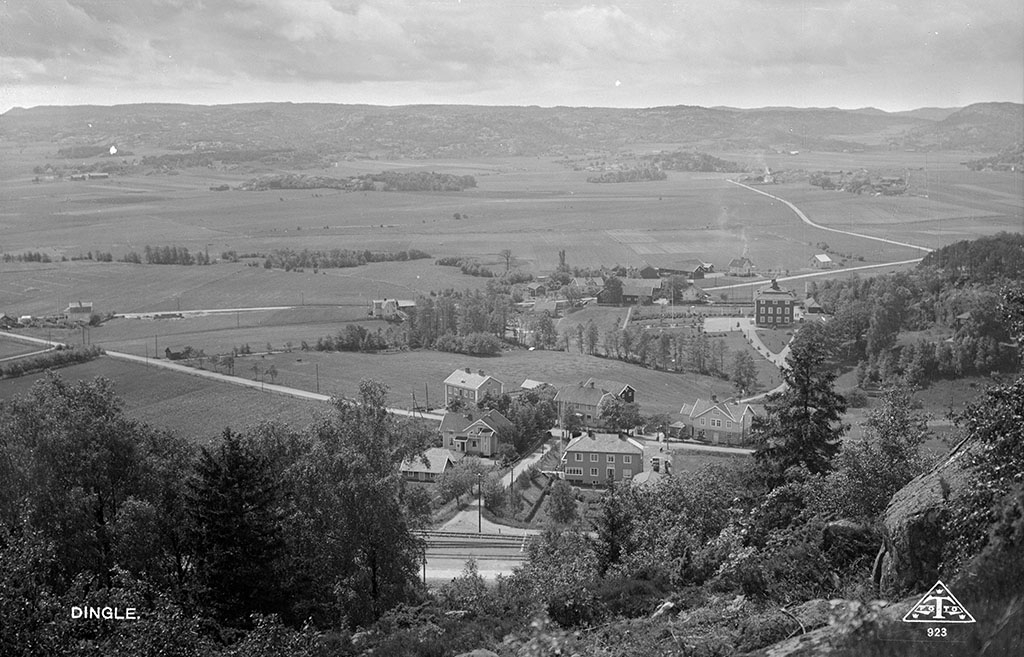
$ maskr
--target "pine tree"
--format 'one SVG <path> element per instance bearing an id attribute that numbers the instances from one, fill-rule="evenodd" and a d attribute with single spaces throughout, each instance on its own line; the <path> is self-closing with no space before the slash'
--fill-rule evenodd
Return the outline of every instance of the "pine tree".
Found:
<path id="1" fill-rule="evenodd" d="M 279 613 L 288 599 L 280 587 L 280 566 L 284 548 L 280 509 L 280 492 L 270 460 L 258 450 L 254 442 L 226 429 L 218 446 L 212 450 L 204 448 L 197 464 L 195 478 L 189 483 L 187 504 L 190 534 L 196 562 L 195 572 L 201 589 L 201 601 L 223 622 L 233 625 L 244 625 L 251 613 Z"/>
<path id="2" fill-rule="evenodd" d="M 802 466 L 812 473 L 828 472 L 832 466 L 832 460 L 839 449 L 840 439 L 846 428 L 840 421 L 847 408 L 845 399 L 834 390 L 835 373 L 825 365 L 829 355 L 823 330 L 818 325 L 810 325 L 801 331 L 794 343 L 781 375 L 787 387 L 783 392 L 768 396 L 765 405 L 765 417 L 755 417 L 752 428 L 752 438 L 759 446 L 754 455 L 758 468 L 771 487 L 784 482 L 786 469 L 796 466 Z"/>

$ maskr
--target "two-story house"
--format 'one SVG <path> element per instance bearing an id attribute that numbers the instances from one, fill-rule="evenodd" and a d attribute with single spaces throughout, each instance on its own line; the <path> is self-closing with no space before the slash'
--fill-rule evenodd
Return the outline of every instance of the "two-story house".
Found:
<path id="1" fill-rule="evenodd" d="M 484 370 L 478 370 L 475 374 L 470 367 L 455 371 L 444 380 L 445 397 L 445 406 L 449 405 L 452 401 L 457 399 L 467 404 L 477 404 L 489 392 L 494 396 L 500 396 L 503 392 L 503 383 L 490 375 L 485 375 Z"/>
<path id="2" fill-rule="evenodd" d="M 698 399 L 691 404 L 683 404 L 680 413 L 683 417 L 681 422 L 683 437 L 706 440 L 714 444 L 743 445 L 748 443 L 751 425 L 754 417 L 760 414 L 759 408 L 747 403 L 741 403 L 731 399 L 720 401 L 714 396 L 709 400 Z"/>
<path id="3" fill-rule="evenodd" d="M 485 457 L 491 457 L 497 454 L 501 438 L 510 436 L 513 429 L 512 423 L 497 411 L 492 410 L 485 412 L 446 412 L 439 429 L 443 448 L 459 454 L 468 454 Z"/>
<path id="4" fill-rule="evenodd" d="M 560 417 L 564 417 L 569 414 L 574 414 L 578 416 L 585 427 L 599 427 L 603 425 L 600 415 L 602 405 L 607 401 L 617 397 L 628 403 L 633 403 L 635 399 L 635 391 L 631 386 L 614 381 L 591 378 L 580 385 L 561 387 L 553 398 Z"/>
<path id="5" fill-rule="evenodd" d="M 797 303 L 796 295 L 791 291 L 781 288 L 774 278 L 769 287 L 759 290 L 755 297 L 755 322 L 758 327 L 767 328 L 790 325 L 794 322 Z"/>
<path id="6" fill-rule="evenodd" d="M 615 434 L 589 432 L 570 441 L 563 454 L 562 465 L 565 480 L 572 484 L 590 486 L 606 486 L 613 482 L 627 482 L 644 470 L 643 457 L 644 453 L 642 445 L 633 439 Z"/>

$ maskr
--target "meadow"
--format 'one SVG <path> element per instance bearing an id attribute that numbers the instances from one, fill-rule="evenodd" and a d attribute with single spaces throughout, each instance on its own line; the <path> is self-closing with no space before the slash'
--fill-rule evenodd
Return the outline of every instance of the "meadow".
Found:
<path id="1" fill-rule="evenodd" d="M 360 380 L 367 379 L 382 381 L 389 386 L 389 403 L 395 407 L 412 408 L 414 395 L 417 406 L 443 407 L 443 380 L 456 369 L 468 367 L 475 371 L 482 370 L 503 382 L 506 391 L 518 389 L 525 379 L 539 380 L 558 386 L 578 384 L 591 377 L 618 381 L 636 388 L 636 399 L 644 414 L 677 413 L 683 402 L 698 397 L 708 398 L 712 393 L 723 397 L 731 395 L 731 385 L 724 380 L 687 373 L 676 373 L 651 370 L 617 360 L 566 352 L 518 349 L 504 352 L 495 357 L 478 357 L 423 350 L 382 354 L 369 354 L 345 352 L 297 352 L 239 357 L 235 363 L 236 376 L 256 377 L 251 368 L 255 365 L 259 372 L 265 372 L 272 364 L 278 373 L 275 383 L 316 392 L 318 376 L 320 393 L 344 397 L 356 397 Z"/>
<path id="2" fill-rule="evenodd" d="M 125 413 L 130 417 L 190 438 L 201 444 L 211 443 L 226 426 L 238 430 L 267 421 L 279 421 L 297 428 L 304 427 L 322 412 L 329 411 L 329 406 L 323 403 L 267 393 L 258 390 L 104 357 L 90 362 L 71 366 L 55 371 L 65 381 L 91 380 L 98 376 L 112 380 L 115 393 L 123 399 Z M 28 393 L 33 383 L 44 375 L 38 374 L 0 381 L 0 400 Z"/>

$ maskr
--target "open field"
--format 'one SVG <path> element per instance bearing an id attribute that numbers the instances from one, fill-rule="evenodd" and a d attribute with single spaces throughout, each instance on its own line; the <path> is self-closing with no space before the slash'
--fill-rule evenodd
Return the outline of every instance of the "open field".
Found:
<path id="1" fill-rule="evenodd" d="M 62 311 L 70 301 L 93 301 L 96 313 L 171 312 L 196 309 L 315 305 L 359 306 L 365 316 L 368 300 L 376 298 L 411 298 L 440 289 L 480 289 L 487 279 L 463 275 L 454 267 L 441 267 L 425 259 L 405 262 L 373 263 L 359 267 L 321 270 L 315 275 L 311 270 L 288 272 L 221 262 L 208 266 L 146 265 L 84 261 L 49 263 L 0 263 L 0 311 L 15 314 L 47 315 Z"/>
<path id="2" fill-rule="evenodd" d="M 683 402 L 698 396 L 706 398 L 712 393 L 728 397 L 731 388 L 729 383 L 715 378 L 650 370 L 615 360 L 564 352 L 512 350 L 490 358 L 426 351 L 412 351 L 378 355 L 346 352 L 297 352 L 236 358 L 235 375 L 253 377 L 251 367 L 255 364 L 262 373 L 272 364 L 278 372 L 276 383 L 315 392 L 318 370 L 321 393 L 347 397 L 355 396 L 361 379 L 375 379 L 390 386 L 389 403 L 394 407 L 411 408 L 413 394 L 419 406 L 428 401 L 433 408 L 443 406 L 443 380 L 457 368 L 469 367 L 475 371 L 481 369 L 502 381 L 506 391 L 517 389 L 525 378 L 548 382 L 558 386 L 579 383 L 590 377 L 615 380 L 632 386 L 637 390 L 636 399 L 643 413 L 677 413 Z"/>
<path id="3" fill-rule="evenodd" d="M 417 169 L 474 173 L 478 187 L 450 193 L 342 192 L 331 190 L 277 190 L 265 192 L 210 192 L 210 184 L 236 184 L 250 176 L 209 170 L 184 170 L 180 175 L 118 176 L 102 181 L 32 183 L 20 175 L 0 190 L 7 253 L 35 250 L 68 257 L 90 251 L 111 251 L 117 257 L 150 244 L 175 244 L 217 255 L 222 251 L 265 252 L 276 248 L 423 249 L 435 256 L 456 255 L 474 257 L 497 267 L 499 250 L 512 245 L 518 266 L 535 272 L 553 269 L 559 249 L 566 248 L 570 266 L 639 265 L 651 256 L 702 257 L 722 269 L 745 249 L 760 269 L 802 270 L 820 240 L 871 263 L 915 257 L 916 251 L 807 229 L 787 208 L 726 183 L 724 174 L 671 172 L 662 182 L 595 185 L 586 182 L 587 171 L 570 171 L 556 162 L 535 158 L 510 158 L 498 161 L 356 162 L 319 173 L 336 176 L 381 169 Z M 948 227 L 957 217 L 989 218 L 965 233 L 985 234 L 1020 220 L 1022 205 L 1019 176 L 958 170 L 959 164 L 933 155 L 928 187 L 931 198 L 862 197 L 821 191 L 803 183 L 771 186 L 771 191 L 797 204 L 810 203 L 809 217 L 845 229 L 864 224 L 867 232 L 915 243 L 915 236 L 931 246 L 964 236 Z M 855 167 L 858 157 L 869 167 L 879 153 L 845 154 L 827 167 Z M 923 153 L 887 154 L 892 166 L 917 164 Z"/>
<path id="4" fill-rule="evenodd" d="M 0 359 L 5 359 L 39 351 L 46 348 L 46 347 L 27 344 L 23 342 L 8 339 L 0 332 Z"/>
<path id="5" fill-rule="evenodd" d="M 188 375 L 101 357 L 97 360 L 60 369 L 56 372 L 66 381 L 89 380 L 100 375 L 113 381 L 115 391 L 124 401 L 125 412 L 131 417 L 194 439 L 201 443 L 209 442 L 228 426 L 238 430 L 264 421 L 277 420 L 298 428 L 306 425 L 328 407 L 324 404 L 208 380 Z M 0 398 L 5 399 L 28 392 L 33 382 L 44 375 L 39 374 L 13 379 L 0 380 Z"/>

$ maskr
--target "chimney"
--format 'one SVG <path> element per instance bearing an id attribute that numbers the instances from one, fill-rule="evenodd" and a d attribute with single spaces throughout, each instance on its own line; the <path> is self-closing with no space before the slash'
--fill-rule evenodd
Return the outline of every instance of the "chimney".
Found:
<path id="1" fill-rule="evenodd" d="M 711 394 L 711 399 L 712 403 L 717 403 L 718 399 L 716 394 Z"/>
<path id="2" fill-rule="evenodd" d="M 479 376 L 484 376 L 484 371 L 483 369 L 479 369 L 478 372 Z"/>
<path id="3" fill-rule="evenodd" d="M 589 387 L 592 388 L 596 387 L 595 386 L 594 381 L 590 381 L 589 383 Z"/>
<path id="4" fill-rule="evenodd" d="M 471 374 L 471 368 L 467 367 L 466 366 L 465 370 L 464 370 L 466 374 Z"/>
<path id="5" fill-rule="evenodd" d="M 587 436 L 592 439 L 596 439 L 594 431 L 590 429 L 588 429 L 587 432 Z"/>

